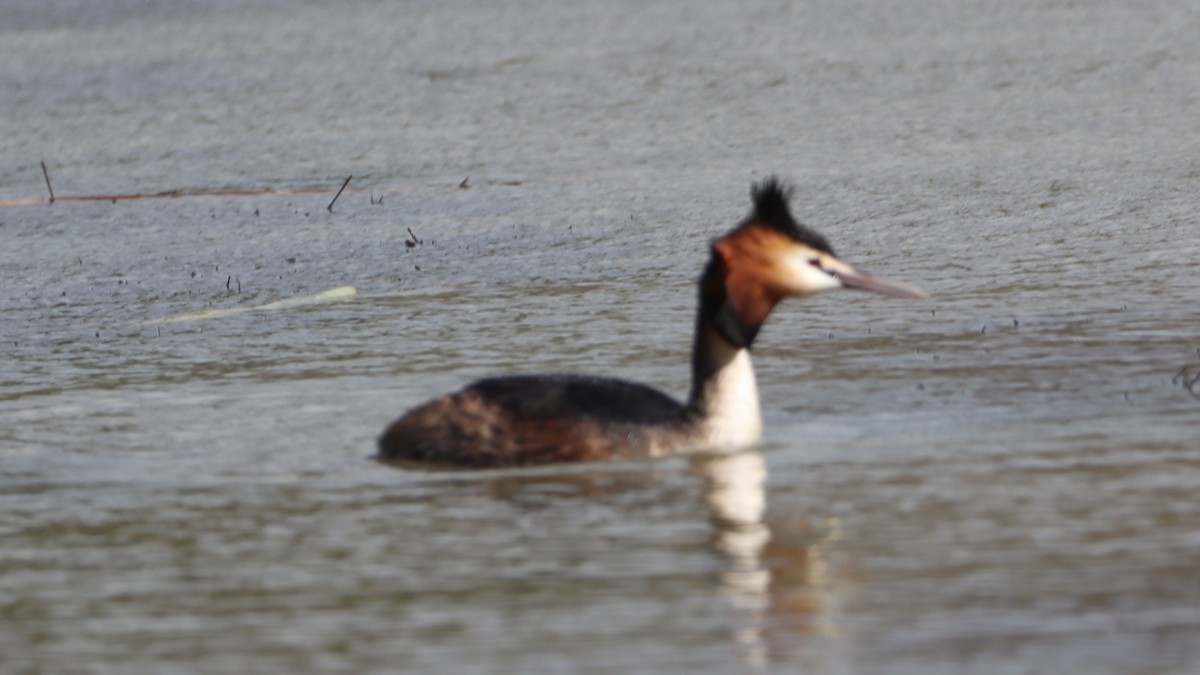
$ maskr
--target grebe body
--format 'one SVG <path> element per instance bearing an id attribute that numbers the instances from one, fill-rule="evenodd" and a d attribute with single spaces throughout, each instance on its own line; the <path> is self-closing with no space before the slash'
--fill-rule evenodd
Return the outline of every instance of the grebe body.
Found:
<path id="1" fill-rule="evenodd" d="M 485 379 L 413 409 L 389 426 L 379 440 L 379 460 L 468 469 L 660 456 L 682 452 L 722 452 L 750 447 L 762 441 L 761 414 L 749 349 L 774 305 L 786 297 L 802 297 L 837 288 L 857 288 L 895 297 L 924 297 L 918 289 L 858 271 L 838 259 L 824 236 L 798 223 L 790 213 L 786 191 L 777 179 L 769 179 L 752 189 L 754 207 L 751 216 L 713 243 L 710 258 L 700 278 L 700 295 L 692 355 L 692 389 L 684 404 L 649 386 L 612 378 L 560 374 L 510 376 Z"/>

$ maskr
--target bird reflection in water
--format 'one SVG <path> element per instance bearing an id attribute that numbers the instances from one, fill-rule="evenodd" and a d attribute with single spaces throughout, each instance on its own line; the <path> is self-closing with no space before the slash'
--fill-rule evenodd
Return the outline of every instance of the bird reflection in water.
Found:
<path id="1" fill-rule="evenodd" d="M 832 572 L 827 548 L 840 537 L 836 519 L 822 521 L 766 519 L 766 465 L 760 452 L 746 452 L 700 459 L 697 465 L 705 480 L 705 500 L 713 526 L 712 546 L 725 562 L 719 577 L 720 590 L 732 611 L 734 637 L 746 666 L 754 671 L 765 670 L 770 663 L 784 660 L 793 665 L 811 661 L 814 666 L 825 660 L 818 654 L 796 649 L 797 642 L 834 649 L 841 642 L 839 585 Z"/>

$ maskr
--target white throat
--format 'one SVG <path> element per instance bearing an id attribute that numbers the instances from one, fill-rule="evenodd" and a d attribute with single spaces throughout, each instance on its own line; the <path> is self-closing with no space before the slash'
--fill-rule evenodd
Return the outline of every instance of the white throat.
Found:
<path id="1" fill-rule="evenodd" d="M 762 439 L 762 422 L 755 375 L 748 350 L 731 347 L 721 339 L 712 340 L 710 356 L 713 360 L 714 372 L 700 387 L 698 406 L 703 415 L 700 422 L 701 444 L 708 449 L 731 450 L 757 445 Z"/>

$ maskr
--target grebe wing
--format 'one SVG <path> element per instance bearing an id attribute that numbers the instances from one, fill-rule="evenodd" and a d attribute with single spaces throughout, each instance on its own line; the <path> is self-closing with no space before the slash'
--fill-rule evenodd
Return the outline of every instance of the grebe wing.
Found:
<path id="1" fill-rule="evenodd" d="M 664 393 L 648 386 L 620 379 L 578 375 L 519 375 L 483 379 L 468 386 L 465 391 L 475 392 L 488 401 L 506 410 L 519 419 L 541 419 L 554 417 L 583 418 L 601 422 L 622 422 L 636 424 L 659 424 L 679 420 L 684 410 L 683 405 Z"/>
<path id="2" fill-rule="evenodd" d="M 378 442 L 380 460 L 470 468 L 481 468 L 652 456 L 659 453 L 658 434 L 684 420 L 685 407 L 662 392 L 646 386 L 617 379 L 569 375 L 495 377 L 478 381 L 458 392 L 433 400 L 405 414 L 388 428 Z"/>

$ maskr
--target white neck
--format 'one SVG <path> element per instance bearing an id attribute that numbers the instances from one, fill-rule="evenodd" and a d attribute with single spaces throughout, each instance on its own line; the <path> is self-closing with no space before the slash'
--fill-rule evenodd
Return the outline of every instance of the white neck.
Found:
<path id="1" fill-rule="evenodd" d="M 755 376 L 748 351 L 732 347 L 713 332 L 708 337 L 704 346 L 708 377 L 694 383 L 690 407 L 701 417 L 697 420 L 700 445 L 707 449 L 721 450 L 745 448 L 760 443 L 762 435 L 762 422 Z"/>

